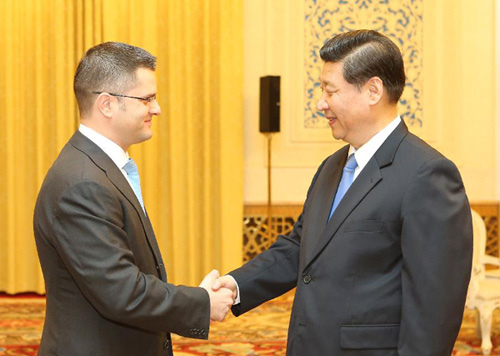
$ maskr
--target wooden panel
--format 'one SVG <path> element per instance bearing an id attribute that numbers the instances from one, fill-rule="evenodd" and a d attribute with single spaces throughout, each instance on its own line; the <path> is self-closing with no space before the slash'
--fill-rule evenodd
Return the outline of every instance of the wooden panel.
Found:
<path id="1" fill-rule="evenodd" d="M 249 205 L 244 207 L 243 232 L 243 262 L 246 262 L 267 249 L 276 239 L 279 234 L 288 234 L 292 229 L 294 224 L 301 212 L 303 206 L 297 205 L 286 205 L 272 206 L 270 211 L 266 205 Z M 487 253 L 494 256 L 499 256 L 499 202 L 479 202 L 477 203 L 472 203 L 471 207 L 479 213 L 483 218 L 486 224 L 488 237 L 486 247 Z"/>
<path id="2" fill-rule="evenodd" d="M 479 213 L 485 222 L 487 233 L 486 253 L 497 257 L 500 255 L 499 246 L 499 202 L 491 202 L 489 203 L 472 203 L 471 207 Z"/>
<path id="3" fill-rule="evenodd" d="M 302 206 L 292 205 L 272 206 L 269 211 L 267 206 L 256 205 L 245 206 L 244 210 L 243 231 L 243 262 L 246 262 L 267 249 L 276 239 L 279 234 L 288 234 L 292 229 L 294 224 L 301 212 Z"/>

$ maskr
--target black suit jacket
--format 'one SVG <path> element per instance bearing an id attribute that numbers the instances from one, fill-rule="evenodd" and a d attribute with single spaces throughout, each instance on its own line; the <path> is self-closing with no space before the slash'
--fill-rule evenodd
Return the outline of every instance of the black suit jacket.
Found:
<path id="1" fill-rule="evenodd" d="M 472 227 L 470 209 L 460 175 L 454 164 L 417 137 L 409 133 L 405 124 L 401 123 L 391 134 L 360 173 L 327 223 L 329 212 L 347 157 L 348 145 L 323 161 L 312 182 L 302 213 L 289 236 L 280 236 L 272 247 L 242 267 L 230 273 L 238 281 L 242 303 L 233 307 L 233 313 L 238 315 L 297 286 L 289 328 L 287 355 L 426 356 L 450 356 L 460 327 L 471 268 L 472 250 Z"/>
<path id="2" fill-rule="evenodd" d="M 127 180 L 109 157 L 96 145 L 77 131 L 63 149 L 48 173 L 40 190 L 34 213 L 34 230 L 37 247 L 46 285 L 47 301 L 47 311 L 39 354 L 44 356 L 49 355 L 118 355 L 172 355 L 169 331 L 194 338 L 207 338 L 210 320 L 210 305 L 208 293 L 200 288 L 177 286 L 167 283 L 167 275 L 152 227 Z"/>

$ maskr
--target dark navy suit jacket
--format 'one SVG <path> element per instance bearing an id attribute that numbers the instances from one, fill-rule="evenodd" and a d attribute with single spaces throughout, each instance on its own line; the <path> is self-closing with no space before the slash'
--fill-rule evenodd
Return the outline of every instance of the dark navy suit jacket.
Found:
<path id="1" fill-rule="evenodd" d="M 313 179 L 301 214 L 289 236 L 280 236 L 273 246 L 242 267 L 230 273 L 238 281 L 242 303 L 233 307 L 233 313 L 239 315 L 297 286 L 290 322 L 287 349 L 287 355 L 424 356 L 450 356 L 461 324 L 472 261 L 472 227 L 470 209 L 460 174 L 453 163 L 407 130 L 403 121 L 391 134 L 360 173 L 327 223 L 330 209 L 347 157 L 348 145 L 324 160 Z"/>

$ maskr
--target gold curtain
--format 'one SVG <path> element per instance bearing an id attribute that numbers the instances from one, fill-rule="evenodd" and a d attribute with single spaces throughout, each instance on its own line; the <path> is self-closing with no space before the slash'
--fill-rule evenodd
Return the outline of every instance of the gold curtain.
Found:
<path id="1" fill-rule="evenodd" d="M 43 280 L 40 270 L 32 230 L 32 213 L 38 190 L 48 169 L 64 144 L 79 125 L 76 103 L 72 91 L 72 81 L 77 62 L 87 48 L 104 41 L 122 41 L 145 48 L 158 57 L 158 98 L 163 114 L 154 120 L 154 138 L 146 143 L 132 147 L 130 152 L 139 164 L 144 197 L 164 258 L 171 283 L 195 285 L 213 267 L 224 272 L 241 264 L 242 227 L 242 71 L 243 59 L 242 0 L 171 0 L 167 1 L 115 0 L 22 0 L 14 2 L 0 2 L 0 44 L 3 54 L 0 59 L 0 157 L 4 167 L 0 171 L 0 183 L 3 188 L 0 197 L 0 290 L 12 293 L 27 291 L 44 292 Z"/>

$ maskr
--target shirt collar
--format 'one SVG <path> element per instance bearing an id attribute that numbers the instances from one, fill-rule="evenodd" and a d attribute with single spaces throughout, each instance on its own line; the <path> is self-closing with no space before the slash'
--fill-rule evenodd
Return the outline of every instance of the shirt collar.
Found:
<path id="1" fill-rule="evenodd" d="M 80 123 L 79 130 L 80 132 L 94 143 L 105 152 L 120 170 L 126 164 L 129 159 L 128 153 L 123 150 L 120 146 L 111 140 L 88 127 Z"/>
<path id="2" fill-rule="evenodd" d="M 349 147 L 349 154 L 354 153 L 357 164 L 359 169 L 357 169 L 358 174 L 366 165 L 380 147 L 385 141 L 388 137 L 396 128 L 400 124 L 401 120 L 399 115 L 385 127 L 375 135 L 367 142 L 358 149 L 357 150 L 352 146 Z"/>

